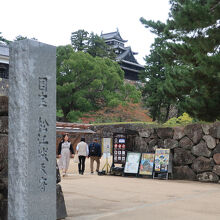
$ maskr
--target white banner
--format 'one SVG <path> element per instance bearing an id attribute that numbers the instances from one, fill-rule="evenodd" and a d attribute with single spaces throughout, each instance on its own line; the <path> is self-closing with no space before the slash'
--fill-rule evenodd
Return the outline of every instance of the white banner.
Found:
<path id="1" fill-rule="evenodd" d="M 106 158 L 110 158 L 111 154 L 112 144 L 112 139 L 110 138 L 102 138 L 102 149 L 103 157 Z"/>

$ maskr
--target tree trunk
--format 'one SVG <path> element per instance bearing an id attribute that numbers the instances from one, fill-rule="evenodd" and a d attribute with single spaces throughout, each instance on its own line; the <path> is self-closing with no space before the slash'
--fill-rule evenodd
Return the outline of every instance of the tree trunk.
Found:
<path id="1" fill-rule="evenodd" d="M 170 105 L 169 103 L 166 109 L 166 116 L 165 121 L 167 121 L 169 116 L 170 109 Z"/>
<path id="2" fill-rule="evenodd" d="M 69 112 L 69 109 L 67 108 L 62 108 L 62 109 L 64 116 L 64 120 L 67 121 L 68 121 L 67 116 Z"/>

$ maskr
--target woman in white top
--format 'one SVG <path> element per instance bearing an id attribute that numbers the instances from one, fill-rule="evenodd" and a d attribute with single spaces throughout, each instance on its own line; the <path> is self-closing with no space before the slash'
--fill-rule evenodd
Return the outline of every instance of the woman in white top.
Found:
<path id="1" fill-rule="evenodd" d="M 70 155 L 73 159 L 74 155 L 74 151 L 71 142 L 69 140 L 68 134 L 64 134 L 66 135 L 63 135 L 63 139 L 60 143 L 58 149 L 58 157 L 60 158 L 59 163 L 59 169 L 62 169 L 63 171 L 63 176 L 65 176 L 68 169 L 70 160 Z"/>
<path id="2" fill-rule="evenodd" d="M 79 160 L 78 166 L 79 174 L 83 174 L 82 175 L 84 174 L 85 166 L 85 161 L 86 157 L 88 157 L 89 152 L 88 145 L 85 141 L 85 138 L 81 138 L 81 140 L 78 144 L 76 148 L 76 150 L 78 154 Z"/>

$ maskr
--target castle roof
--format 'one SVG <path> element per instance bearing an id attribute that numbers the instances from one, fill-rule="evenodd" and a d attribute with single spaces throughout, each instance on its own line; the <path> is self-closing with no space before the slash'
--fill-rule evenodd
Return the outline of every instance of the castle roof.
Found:
<path id="1" fill-rule="evenodd" d="M 121 61 L 125 63 L 128 63 L 139 67 L 144 68 L 143 66 L 139 64 L 134 56 L 134 52 L 132 52 L 131 47 L 127 47 L 124 49 L 126 49 L 125 51 L 117 56 L 116 61 L 119 61 L 117 62 Z"/>
<path id="2" fill-rule="evenodd" d="M 119 32 L 117 30 L 116 32 L 112 32 L 103 34 L 101 34 L 101 37 L 106 41 L 111 39 L 115 39 L 122 42 L 127 42 L 127 40 L 123 40 L 122 37 L 121 37 Z"/>
<path id="3" fill-rule="evenodd" d="M 0 63 L 3 63 L 8 64 L 9 62 L 9 47 L 5 45 L 1 45 L 0 43 Z"/>

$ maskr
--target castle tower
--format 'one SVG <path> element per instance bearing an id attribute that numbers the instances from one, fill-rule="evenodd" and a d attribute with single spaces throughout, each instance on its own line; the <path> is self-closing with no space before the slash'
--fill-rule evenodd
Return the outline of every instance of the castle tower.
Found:
<path id="1" fill-rule="evenodd" d="M 125 74 L 125 79 L 135 81 L 139 80 L 138 75 L 141 70 L 144 70 L 144 66 L 140 65 L 135 58 L 134 55 L 137 55 L 138 53 L 132 51 L 131 48 L 132 47 L 125 47 L 125 43 L 128 41 L 123 39 L 122 38 L 118 30 L 115 32 L 114 32 L 103 34 L 102 32 L 101 36 L 104 40 L 106 44 L 110 46 L 114 51 L 117 57 L 116 56 L 116 60 L 120 65 L 123 70 L 124 70 Z"/>

